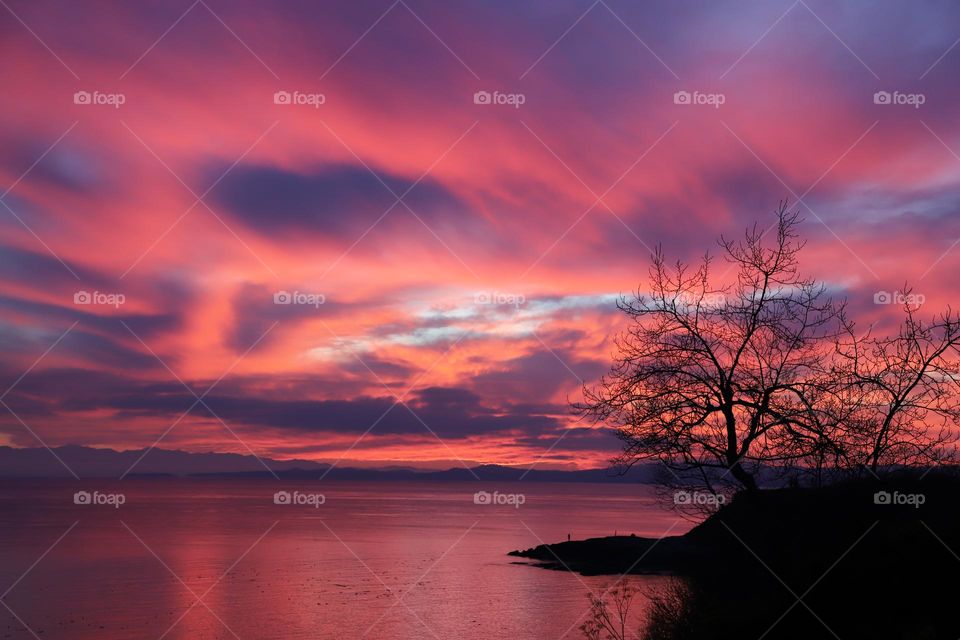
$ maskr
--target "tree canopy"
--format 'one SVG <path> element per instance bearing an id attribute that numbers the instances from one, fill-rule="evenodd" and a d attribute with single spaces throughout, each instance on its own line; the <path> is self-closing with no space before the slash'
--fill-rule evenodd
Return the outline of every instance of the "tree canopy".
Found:
<path id="1" fill-rule="evenodd" d="M 804 246 L 799 234 L 800 215 L 781 202 L 769 234 L 756 224 L 735 241 L 720 237 L 721 263 L 708 253 L 697 263 L 669 262 L 659 246 L 652 256 L 647 285 L 617 304 L 630 320 L 628 329 L 616 339 L 616 358 L 608 375 L 586 389 L 578 411 L 615 428 L 624 445 L 618 463 L 628 466 L 640 460 L 660 460 L 678 484 L 697 483 L 714 491 L 725 485 L 755 490 L 761 470 L 809 477 L 818 483 L 831 474 L 879 473 L 894 466 L 935 464 L 951 453 L 954 428 L 960 418 L 960 318 L 950 308 L 928 321 L 920 320 L 907 295 L 899 330 L 891 336 L 860 331 L 848 315 L 846 300 L 833 298 L 824 284 L 800 273 L 798 257 Z"/>

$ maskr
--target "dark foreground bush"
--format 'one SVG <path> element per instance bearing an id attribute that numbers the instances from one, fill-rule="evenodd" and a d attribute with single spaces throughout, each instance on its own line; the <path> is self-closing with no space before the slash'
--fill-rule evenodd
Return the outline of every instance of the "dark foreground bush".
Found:
<path id="1" fill-rule="evenodd" d="M 645 634 L 646 640 L 775 639 L 812 639 L 816 638 L 914 640 L 960 639 L 960 618 L 956 606 L 960 588 L 960 480 L 943 472 L 921 478 L 917 475 L 886 481 L 849 484 L 822 489 L 789 489 L 741 493 L 719 512 L 684 536 L 710 550 L 706 561 L 687 571 L 681 586 L 655 595 Z"/>

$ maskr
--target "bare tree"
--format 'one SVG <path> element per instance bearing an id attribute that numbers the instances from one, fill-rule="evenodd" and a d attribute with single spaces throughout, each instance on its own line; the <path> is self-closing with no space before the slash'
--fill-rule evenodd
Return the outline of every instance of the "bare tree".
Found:
<path id="1" fill-rule="evenodd" d="M 695 267 L 678 261 L 670 267 L 659 246 L 652 258 L 649 289 L 617 304 L 634 322 L 616 342 L 618 352 L 612 371 L 594 387 L 585 387 L 585 401 L 577 407 L 583 414 L 615 426 L 624 446 L 620 462 L 627 467 L 640 460 L 658 459 L 684 482 L 699 482 L 712 491 L 732 478 L 743 488 L 757 488 L 756 473 L 761 463 L 784 464 L 824 449 L 831 440 L 811 414 L 810 399 L 823 377 L 824 344 L 832 344 L 842 326 L 842 307 L 826 295 L 824 286 L 799 274 L 797 256 L 804 243 L 797 238 L 798 215 L 782 203 L 776 212 L 775 233 L 769 243 L 755 224 L 740 241 L 719 240 L 724 258 L 738 274 L 733 284 L 713 284 L 713 259 L 708 253 Z"/>
<path id="2" fill-rule="evenodd" d="M 579 628 L 587 640 L 626 640 L 630 638 L 637 637 L 637 633 L 629 628 L 629 612 L 636 594 L 636 588 L 628 583 L 620 583 L 606 589 L 599 597 L 593 593 L 587 594 L 591 604 L 587 619 Z"/>
<path id="3" fill-rule="evenodd" d="M 736 280 L 726 285 L 714 284 L 713 259 L 709 254 L 694 266 L 679 261 L 669 267 L 659 246 L 651 259 L 649 291 L 622 298 L 618 306 L 633 322 L 616 340 L 617 354 L 611 372 L 596 385 L 584 388 L 584 402 L 576 406 L 581 413 L 614 427 L 624 444 L 618 463 L 626 468 L 642 460 L 660 460 L 673 477 L 661 483 L 669 488 L 697 484 L 715 492 L 733 488 L 757 489 L 757 473 L 762 467 L 794 476 L 811 476 L 817 484 L 841 474 L 877 473 L 905 466 L 929 466 L 954 456 L 960 412 L 960 316 L 949 309 L 927 322 L 917 318 L 917 304 L 907 287 L 902 293 L 904 318 L 895 336 L 858 335 L 842 301 L 833 301 L 822 284 L 798 274 L 798 254 L 805 244 L 797 238 L 798 215 L 782 203 L 776 212 L 776 235 L 768 243 L 755 225 L 739 241 L 719 240 L 724 259 L 736 273 Z"/>
<path id="4" fill-rule="evenodd" d="M 858 338 L 853 324 L 848 326 L 844 336 L 837 341 L 834 390 L 848 399 L 846 428 L 842 435 L 848 467 L 854 469 L 869 469 L 874 475 L 886 468 L 938 464 L 950 455 L 949 445 L 956 440 L 954 431 L 960 417 L 960 317 L 950 309 L 927 322 L 916 318 L 917 307 L 910 290 L 905 287 L 902 293 L 904 318 L 895 336 L 874 336 L 870 332 Z"/>
<path id="5" fill-rule="evenodd" d="M 579 627 L 586 640 L 623 640 L 636 639 L 655 640 L 692 636 L 689 620 L 695 615 L 691 608 L 694 593 L 686 581 L 679 578 L 671 578 L 666 581 L 655 585 L 645 585 L 642 594 L 646 600 L 641 623 L 634 627 L 632 621 L 631 608 L 640 590 L 632 584 L 622 582 L 608 588 L 599 596 L 593 593 L 588 594 L 590 605 L 586 621 Z"/>

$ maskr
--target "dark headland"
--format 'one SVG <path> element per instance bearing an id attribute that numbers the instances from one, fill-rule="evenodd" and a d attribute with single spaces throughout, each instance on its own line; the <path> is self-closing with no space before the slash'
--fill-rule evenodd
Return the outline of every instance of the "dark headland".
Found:
<path id="1" fill-rule="evenodd" d="M 823 488 L 796 488 L 740 492 L 732 501 L 684 535 L 657 539 L 621 536 L 557 543 L 509 553 L 544 568 L 576 571 L 586 575 L 661 574 L 677 575 L 682 586 L 658 597 L 647 639 L 765 638 L 932 639 L 960 637 L 960 614 L 957 610 L 960 580 L 960 478 L 954 473 L 934 471 L 924 476 L 913 474 L 883 481 L 845 483 Z"/>

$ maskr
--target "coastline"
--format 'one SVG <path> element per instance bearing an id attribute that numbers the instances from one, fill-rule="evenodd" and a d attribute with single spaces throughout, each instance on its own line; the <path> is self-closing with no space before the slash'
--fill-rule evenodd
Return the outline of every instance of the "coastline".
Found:
<path id="1" fill-rule="evenodd" d="M 948 581 L 960 568 L 960 478 L 954 469 L 903 476 L 886 481 L 858 481 L 820 488 L 793 488 L 744 492 L 685 534 L 657 539 L 628 536 L 615 536 L 541 545 L 507 554 L 537 568 L 573 571 L 584 575 L 663 574 L 676 576 L 677 592 L 645 594 L 658 604 L 652 625 L 662 639 L 754 637 L 799 639 L 815 637 L 924 639 L 957 637 L 960 625 L 953 614 L 955 594 Z M 891 606 L 909 615 L 897 615 L 895 625 L 877 611 Z"/>

